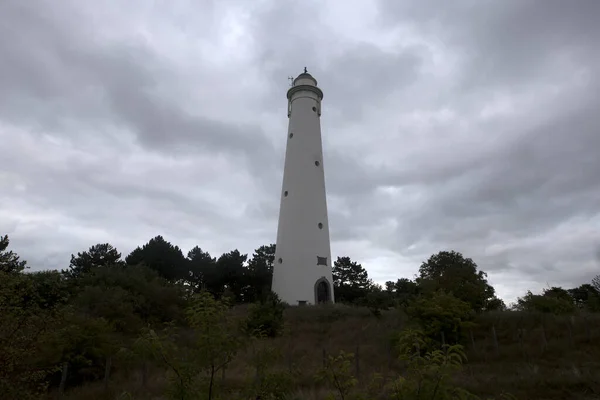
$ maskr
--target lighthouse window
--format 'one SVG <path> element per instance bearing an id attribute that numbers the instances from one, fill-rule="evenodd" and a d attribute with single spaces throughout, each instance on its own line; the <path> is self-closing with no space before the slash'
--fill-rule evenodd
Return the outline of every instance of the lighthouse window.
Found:
<path id="1" fill-rule="evenodd" d="M 293 133 L 290 133 L 289 136 L 290 140 L 293 136 Z"/>
<path id="2" fill-rule="evenodd" d="M 317 266 L 321 265 L 323 266 L 327 266 L 327 257 L 323 257 L 317 256 Z"/>
<path id="3" fill-rule="evenodd" d="M 315 113 L 317 110 L 317 108 L 313 106 L 312 109 Z"/>
<path id="4" fill-rule="evenodd" d="M 315 166 L 319 166 L 320 164 L 320 162 L 319 161 L 315 161 Z"/>
<path id="5" fill-rule="evenodd" d="M 278 263 L 281 264 L 282 264 L 283 261 L 282 258 L 278 258 Z"/>
<path id="6" fill-rule="evenodd" d="M 287 197 L 288 195 L 288 191 L 284 191 L 284 197 Z"/>
<path id="7" fill-rule="evenodd" d="M 319 229 L 323 229 L 323 224 L 322 223 L 318 223 L 318 227 Z"/>

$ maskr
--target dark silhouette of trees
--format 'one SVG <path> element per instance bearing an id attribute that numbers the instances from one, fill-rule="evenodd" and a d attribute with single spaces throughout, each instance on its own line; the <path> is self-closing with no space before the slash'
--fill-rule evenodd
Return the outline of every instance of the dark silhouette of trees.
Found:
<path id="1" fill-rule="evenodd" d="M 20 260 L 19 256 L 12 251 L 7 251 L 10 242 L 7 234 L 4 237 L 0 236 L 0 270 L 9 273 L 18 273 L 23 271 L 26 267 L 26 261 Z"/>
<path id="2" fill-rule="evenodd" d="M 223 294 L 227 291 L 228 295 L 233 297 L 235 302 L 239 303 L 244 302 L 243 293 L 243 288 L 245 287 L 246 269 L 244 265 L 247 259 L 247 254 L 241 254 L 237 249 L 222 255 L 217 259 L 216 267 L 219 285 L 223 290 Z"/>
<path id="3" fill-rule="evenodd" d="M 459 299 L 467 303 L 477 312 L 486 310 L 491 301 L 495 307 L 496 305 L 495 289 L 487 283 L 487 273 L 477 270 L 477 264 L 470 258 L 465 258 L 461 253 L 453 251 L 442 251 L 433 255 L 425 262 L 420 266 L 417 282 L 422 292 L 428 294 L 441 290 L 450 293 Z"/>
<path id="4" fill-rule="evenodd" d="M 275 251 L 275 244 L 259 246 L 250 258 L 237 249 L 216 257 L 196 246 L 184 256 L 180 248 L 157 236 L 131 252 L 123 261 L 119 252 L 110 243 L 97 244 L 72 256 L 68 268 L 62 271 L 25 271 L 26 262 L 9 249 L 8 236 L 0 236 L 0 308 L 2 319 L 0 326 L 0 393 L 2 398 L 39 398 L 48 383 L 60 378 L 60 366 L 69 363 L 68 384 L 101 378 L 110 366 L 106 361 L 112 357 L 137 357 L 132 350 L 144 335 L 154 340 L 176 338 L 183 350 L 177 355 L 184 364 L 198 362 L 184 350 L 191 338 L 205 344 L 198 349 L 209 351 L 215 340 L 237 336 L 236 328 L 243 327 L 247 334 L 259 337 L 280 335 L 284 325 L 284 304 L 270 291 Z M 336 302 L 367 306 L 378 317 L 386 307 L 401 307 L 411 323 L 417 322 L 431 341 L 454 343 L 460 340 L 463 326 L 474 318 L 476 312 L 505 309 L 504 303 L 497 298 L 483 271 L 479 271 L 474 261 L 454 251 L 444 251 L 433 255 L 421 265 L 416 280 L 402 278 L 385 282 L 385 289 L 371 280 L 363 266 L 347 257 L 338 257 L 334 264 L 333 273 Z M 538 313 L 569 314 L 584 312 L 600 312 L 600 276 L 573 289 L 551 287 L 538 294 L 529 292 L 518 300 L 515 310 Z M 227 312 L 238 313 L 228 306 L 251 302 L 247 318 L 223 325 L 215 331 L 204 323 L 215 316 L 216 325 Z M 229 351 L 231 343 L 226 342 L 222 350 Z M 204 297 L 205 303 L 193 302 Z"/>
<path id="5" fill-rule="evenodd" d="M 97 268 L 124 265 L 124 263 L 121 259 L 121 254 L 113 246 L 108 243 L 92 245 L 87 251 L 77 253 L 77 256 L 71 254 L 71 261 L 68 270 L 62 270 L 63 274 L 69 278 L 79 278 L 84 275 Z"/>
<path id="6" fill-rule="evenodd" d="M 146 244 L 133 250 L 125 259 L 127 265 L 144 265 L 151 269 L 155 270 L 160 276 L 168 280 L 173 281 L 188 279 L 189 275 L 188 261 L 183 254 L 180 248 L 165 240 L 162 236 L 158 235 L 152 239 Z"/>
<path id="7" fill-rule="evenodd" d="M 188 280 L 194 291 L 207 290 L 213 293 L 218 293 L 218 283 L 216 265 L 216 258 L 212 257 L 209 253 L 202 250 L 199 246 L 195 246 L 188 253 L 187 257 L 188 261 L 189 275 Z"/>
<path id="8" fill-rule="evenodd" d="M 415 299 L 419 293 L 419 287 L 417 283 L 407 278 L 399 278 L 396 282 L 390 281 L 385 282 L 385 288 L 388 293 L 396 300 L 398 304 L 404 306 L 408 305 L 411 301 Z"/>
<path id="9" fill-rule="evenodd" d="M 244 297 L 246 301 L 251 302 L 265 300 L 271 291 L 271 284 L 272 278 L 276 244 L 269 245 L 264 245 L 256 249 L 248 263 L 246 272 L 247 276 Z"/>
<path id="10" fill-rule="evenodd" d="M 368 277 L 368 273 L 361 264 L 353 261 L 348 257 L 338 257 L 334 264 L 332 271 L 335 294 L 336 301 L 350 303 L 354 303 L 361 298 L 366 297 L 373 283 Z"/>
<path id="11" fill-rule="evenodd" d="M 578 308 L 583 309 L 588 309 L 594 311 L 600 311 L 600 292 L 591 284 L 583 284 L 578 287 L 568 290 L 568 293 L 572 296 L 573 300 Z"/>

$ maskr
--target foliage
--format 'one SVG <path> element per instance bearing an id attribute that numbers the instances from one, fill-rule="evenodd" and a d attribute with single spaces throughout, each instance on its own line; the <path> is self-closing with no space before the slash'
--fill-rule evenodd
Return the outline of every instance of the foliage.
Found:
<path id="1" fill-rule="evenodd" d="M 202 291 L 195 295 L 186 311 L 186 315 L 192 331 L 188 340 L 182 340 L 186 347 L 178 346 L 173 335 L 166 334 L 161 337 L 154 330 L 149 330 L 141 339 L 150 350 L 154 359 L 160 362 L 170 370 L 171 375 L 169 392 L 172 398 L 183 400 L 196 398 L 201 391 L 209 400 L 216 399 L 216 386 L 215 382 L 216 374 L 224 368 L 231 362 L 241 345 L 233 319 L 228 316 L 229 306 L 222 301 L 216 300 L 210 292 Z"/>
<path id="2" fill-rule="evenodd" d="M 520 311 L 525 311 L 547 313 L 560 315 L 561 314 L 571 314 L 575 312 L 576 307 L 572 297 L 565 291 L 556 289 L 560 288 L 553 288 L 549 290 L 545 290 L 542 295 L 535 295 L 529 290 L 525 296 L 518 298 L 517 303 L 515 308 Z"/>
<path id="3" fill-rule="evenodd" d="M 115 334 L 113 327 L 104 318 L 94 318 L 78 313 L 71 308 L 65 312 L 64 324 L 56 329 L 48 347 L 61 352 L 57 361 L 68 363 L 69 372 L 67 381 L 69 385 L 79 385 L 86 381 L 94 381 L 102 378 L 104 373 L 104 365 L 107 357 L 115 353 L 120 346 L 122 337 Z"/>
<path id="4" fill-rule="evenodd" d="M 245 290 L 243 297 L 246 302 L 263 301 L 271 292 L 271 285 L 276 246 L 274 243 L 266 246 L 262 246 L 255 250 L 252 258 L 248 261 L 247 272 L 247 276 Z"/>
<path id="5" fill-rule="evenodd" d="M 596 276 L 590 284 L 584 284 L 572 289 L 569 289 L 568 292 L 572 297 L 577 308 L 593 312 L 600 312 L 600 276 Z"/>
<path id="6" fill-rule="evenodd" d="M 218 286 L 221 288 L 227 288 L 236 303 L 242 302 L 244 301 L 242 292 L 245 285 L 244 279 L 246 271 L 244 264 L 247 259 L 247 255 L 239 253 L 239 250 L 234 250 L 220 256 L 216 262 L 216 267 L 218 271 Z"/>
<path id="7" fill-rule="evenodd" d="M 461 345 L 444 345 L 442 348 L 422 353 L 421 346 L 424 342 L 424 333 L 412 330 L 407 330 L 400 333 L 399 347 L 400 357 L 406 364 L 406 373 L 389 384 L 388 388 L 392 394 L 391 398 L 406 399 L 421 399 L 434 400 L 457 399 L 474 399 L 473 395 L 462 389 L 455 387 L 451 382 L 451 375 L 460 370 L 467 358 Z"/>
<path id="8" fill-rule="evenodd" d="M 381 316 L 381 310 L 387 310 L 394 305 L 393 299 L 388 292 L 384 291 L 380 285 L 375 284 L 370 287 L 368 291 L 364 297 L 357 300 L 355 304 L 367 307 L 371 312 L 371 313 L 377 317 Z"/>
<path id="9" fill-rule="evenodd" d="M 259 398 L 262 400 L 285 400 L 292 389 L 293 385 L 293 378 L 291 373 L 285 371 L 277 370 L 272 367 L 282 356 L 281 352 L 267 340 L 267 337 L 259 333 L 250 338 L 250 346 L 252 350 L 251 364 L 253 368 L 245 389 L 246 398 Z"/>
<path id="10" fill-rule="evenodd" d="M 369 314 L 354 307 L 336 305 L 287 310 L 311 321 L 306 327 L 293 328 L 299 334 L 290 340 L 290 354 L 304 353 L 286 361 L 288 368 L 282 368 L 282 339 L 270 339 L 282 334 L 284 306 L 276 295 L 270 291 L 275 245 L 260 246 L 249 259 L 237 249 L 215 258 L 196 245 L 185 258 L 180 249 L 158 236 L 132 252 L 123 263 L 120 253 L 108 243 L 95 245 L 72 256 L 67 271 L 24 272 L 26 263 L 8 249 L 8 236 L 0 237 L 0 398 L 36 398 L 59 383 L 62 364 L 68 363 L 67 389 L 104 377 L 107 356 L 114 360 L 113 371 L 124 378 L 122 354 L 129 354 L 128 365 L 134 370 L 153 362 L 153 373 L 162 374 L 161 367 L 168 370 L 168 395 L 177 399 L 206 398 L 233 398 L 238 392 L 247 398 L 280 399 L 314 383 L 304 381 L 296 365 L 304 363 L 307 344 L 298 336 L 318 331 L 320 343 L 334 343 L 335 335 L 340 335 L 339 321 L 348 320 L 348 329 L 395 329 L 389 318 L 408 314 L 408 324 L 419 328 L 404 331 L 395 338 L 406 372 L 392 384 L 376 373 L 369 386 L 364 376 L 359 384 L 352 373 L 355 360 L 350 352 L 327 357 L 318 377 L 331 391 L 330 398 L 362 399 L 381 398 L 475 398 L 452 385 L 451 376 L 460 376 L 461 346 L 455 346 L 465 325 L 471 322 L 475 313 L 506 308 L 473 262 L 456 252 L 439 252 L 421 266 L 420 276 L 414 281 L 406 278 L 386 282 L 385 290 L 370 280 L 365 268 L 346 257 L 339 257 L 334 266 L 336 301 L 366 306 L 378 319 L 365 321 Z M 590 283 L 571 289 L 553 287 L 536 296 L 529 292 L 517 303 L 517 309 L 558 314 L 581 312 L 587 321 L 590 311 L 600 311 L 600 276 Z M 248 362 L 251 375 L 247 381 L 239 380 L 239 365 L 229 366 L 234 358 Z M 584 339 L 593 342 L 593 328 L 584 335 L 571 331 L 575 325 L 569 327 L 570 340 L 575 343 Z M 235 382 L 245 387 L 228 388 L 215 377 L 226 369 L 225 383 Z M 234 303 L 251 303 L 247 313 L 231 307 Z M 112 394 L 138 396 L 129 387 Z M 558 338 L 549 328 L 547 341 L 554 346 Z M 501 344 L 508 332 L 496 324 Z M 398 312 L 382 313 L 388 307 L 402 307 Z M 478 319 L 496 318 L 496 314 L 482 314 Z M 361 353 L 370 365 L 370 350 Z M 506 319 L 522 314 L 505 312 Z M 241 326 L 250 337 L 244 337 Z M 535 329 L 528 325 L 523 331 Z"/>
<path id="11" fill-rule="evenodd" d="M 0 236 L 0 271 L 7 273 L 19 273 L 26 269 L 26 261 L 20 259 L 20 257 L 12 251 L 6 251 L 10 243 L 8 235 Z"/>
<path id="12" fill-rule="evenodd" d="M 219 293 L 216 264 L 216 258 L 212 257 L 209 253 L 204 251 L 200 247 L 196 246 L 188 252 L 187 258 L 188 260 L 189 274 L 188 281 L 195 292 L 206 290 L 214 294 Z"/>
<path id="13" fill-rule="evenodd" d="M 367 294 L 373 282 L 368 278 L 368 274 L 364 267 L 356 262 L 352 261 L 349 257 L 338 257 L 334 264 L 332 271 L 333 282 L 334 286 L 336 301 L 346 303 L 353 303 Z"/>
<path id="14" fill-rule="evenodd" d="M 173 281 L 189 278 L 189 272 L 187 260 L 179 247 L 172 244 L 159 235 L 152 239 L 146 244 L 133 250 L 125 259 L 127 265 L 134 266 L 143 264 L 149 268 L 154 270 L 162 277 L 168 280 Z"/>
<path id="15" fill-rule="evenodd" d="M 405 307 L 416 298 L 419 293 L 419 287 L 417 283 L 409 279 L 405 278 L 399 278 L 396 282 L 390 281 L 385 282 L 385 289 L 396 301 L 399 306 Z"/>
<path id="16" fill-rule="evenodd" d="M 77 253 L 77 256 L 71 255 L 71 261 L 68 270 L 62 270 L 63 274 L 69 278 L 74 279 L 80 278 L 85 274 L 89 273 L 97 268 L 108 267 L 122 265 L 121 254 L 113 246 L 108 243 L 92 245 L 87 251 Z"/>
<path id="17" fill-rule="evenodd" d="M 39 297 L 40 278 L 31 274 L 21 274 L 11 268 L 10 272 L 0 270 L 0 308 L 2 319 L 0 326 L 0 398 L 34 398 L 45 390 L 48 384 L 46 376 L 56 370 L 58 364 L 59 350 L 51 345 L 55 332 L 51 329 L 60 324 L 62 317 L 58 302 L 47 302 Z"/>
<path id="18" fill-rule="evenodd" d="M 507 307 L 504 301 L 503 300 L 496 297 L 495 297 L 488 300 L 486 306 L 485 311 L 506 311 Z"/>
<path id="19" fill-rule="evenodd" d="M 227 315 L 229 307 L 224 302 L 215 300 L 211 294 L 207 292 L 202 292 L 195 296 L 190 306 L 187 311 L 187 315 L 190 325 L 194 329 L 195 339 L 195 349 L 200 359 L 205 363 L 203 367 L 209 371 L 208 399 L 211 400 L 213 391 L 215 374 L 229 363 L 230 363 L 237 352 L 241 344 L 232 320 Z"/>
<path id="20" fill-rule="evenodd" d="M 460 338 L 462 326 L 467 322 L 473 320 L 474 314 L 469 304 L 459 299 L 452 295 L 441 290 L 431 294 L 429 297 L 422 296 L 412 304 L 407 310 L 408 315 L 418 322 L 427 337 L 440 342 L 442 333 L 447 343 Z"/>
<path id="21" fill-rule="evenodd" d="M 284 324 L 284 311 L 285 307 L 276 293 L 272 292 L 263 301 L 252 305 L 250 308 L 248 316 L 245 322 L 245 328 L 247 332 L 253 335 L 257 332 L 267 337 L 275 337 L 281 334 Z"/>
<path id="22" fill-rule="evenodd" d="M 157 272 L 143 266 L 113 266 L 99 269 L 82 277 L 79 283 L 79 289 L 72 302 L 80 311 L 93 317 L 106 319 L 117 331 L 137 334 L 141 328 L 149 324 L 158 324 L 182 320 L 184 316 L 182 311 L 186 305 L 186 301 L 183 295 L 183 288 L 160 277 Z"/>
<path id="23" fill-rule="evenodd" d="M 454 295 L 457 298 L 468 304 L 474 311 L 479 312 L 487 309 L 489 303 L 493 301 L 492 305 L 496 306 L 495 296 L 495 292 L 492 286 L 487 283 L 487 276 L 485 272 L 477 270 L 477 265 L 472 259 L 464 257 L 461 253 L 453 251 L 442 251 L 433 255 L 425 262 L 423 262 L 419 270 L 420 277 L 416 280 L 422 292 L 428 294 L 433 293 L 439 290 L 443 290 Z"/>
<path id="24" fill-rule="evenodd" d="M 324 362 L 324 366 L 317 372 L 316 377 L 317 382 L 324 382 L 334 390 L 328 394 L 327 400 L 333 400 L 337 399 L 344 400 L 357 399 L 353 395 L 354 389 L 358 382 L 352 373 L 352 367 L 354 358 L 354 354 L 342 351 L 336 356 L 328 355 Z"/>
<path id="25" fill-rule="evenodd" d="M 143 355 L 150 354 L 152 360 L 161 364 L 167 368 L 169 373 L 168 378 L 169 384 L 167 391 L 170 398 L 181 400 L 190 400 L 198 398 L 195 393 L 201 389 L 197 377 L 200 370 L 196 364 L 193 357 L 189 357 L 189 353 L 183 352 L 178 347 L 173 339 L 168 334 L 166 330 L 163 335 L 157 334 L 154 330 L 149 329 L 142 335 L 136 343 L 136 350 Z"/>

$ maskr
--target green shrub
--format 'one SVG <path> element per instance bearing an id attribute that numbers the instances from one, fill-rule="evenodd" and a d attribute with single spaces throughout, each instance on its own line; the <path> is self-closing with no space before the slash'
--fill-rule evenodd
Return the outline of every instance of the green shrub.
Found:
<path id="1" fill-rule="evenodd" d="M 469 304 L 443 291 L 437 291 L 430 295 L 421 297 L 414 302 L 407 310 L 407 314 L 415 319 L 419 324 L 427 337 L 441 343 L 442 333 L 447 344 L 460 338 L 462 328 L 466 322 L 471 321 L 474 317 L 474 313 Z"/>
<path id="2" fill-rule="evenodd" d="M 538 312 L 559 315 L 566 315 L 574 313 L 576 310 L 575 302 L 570 298 L 566 298 L 544 294 L 542 295 L 535 295 L 529 290 L 526 295 L 518 299 L 517 304 L 515 308 L 522 311 Z"/>
<path id="3" fill-rule="evenodd" d="M 285 306 L 278 297 L 276 293 L 272 292 L 262 301 L 251 305 L 248 316 L 245 323 L 245 329 L 247 333 L 254 336 L 258 334 L 261 336 L 271 337 L 275 337 L 281 334 L 284 326 L 284 318 L 283 314 Z"/>

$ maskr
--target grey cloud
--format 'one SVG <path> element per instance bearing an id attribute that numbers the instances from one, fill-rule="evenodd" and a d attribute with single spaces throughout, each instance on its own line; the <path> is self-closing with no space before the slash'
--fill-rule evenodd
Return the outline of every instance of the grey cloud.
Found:
<path id="1" fill-rule="evenodd" d="M 254 33 L 257 53 L 256 60 L 271 82 L 282 82 L 286 76 L 299 74 L 301 66 L 307 66 L 310 73 L 315 76 L 324 92 L 327 112 L 333 114 L 337 125 L 351 124 L 360 121 L 364 110 L 370 107 L 376 107 L 387 100 L 387 96 L 394 91 L 400 91 L 412 82 L 416 76 L 423 57 L 424 49 L 414 46 L 397 52 L 387 52 L 370 43 L 364 42 L 348 44 L 338 38 L 319 18 L 319 5 L 315 3 L 302 6 L 273 2 L 271 7 L 255 15 Z M 273 107 L 273 101 L 280 106 L 283 92 L 281 85 L 273 85 L 266 100 L 268 107 Z"/>
<path id="2" fill-rule="evenodd" d="M 518 85 L 537 80 L 542 70 L 548 68 L 560 57 L 571 56 L 582 62 L 593 57 L 597 59 L 594 49 L 600 30 L 595 19 L 600 12 L 600 4 L 593 0 L 584 0 L 575 4 L 558 0 L 541 1 L 529 0 L 512 0 L 501 2 L 460 0 L 449 4 L 443 1 L 422 3 L 399 1 L 381 0 L 382 8 L 381 17 L 384 22 L 391 25 L 403 23 L 434 36 L 447 45 L 453 46 L 467 58 L 461 84 L 466 88 L 492 89 L 505 85 Z"/>
<path id="3" fill-rule="evenodd" d="M 198 244 L 216 253 L 238 246 L 243 253 L 275 239 L 285 140 L 286 78 L 307 66 L 325 92 L 323 122 L 326 180 L 333 245 L 361 261 L 392 252 L 402 268 L 365 265 L 380 279 L 394 279 L 412 265 L 409 277 L 432 252 L 453 248 L 471 257 L 501 285 L 510 288 L 510 280 L 530 278 L 541 287 L 551 284 L 577 285 L 596 274 L 599 237 L 588 227 L 597 223 L 600 188 L 598 96 L 600 62 L 595 49 L 600 33 L 595 22 L 599 6 L 595 0 L 579 1 L 577 6 L 558 1 L 416 2 L 379 0 L 380 19 L 374 29 L 389 36 L 394 28 L 403 27 L 394 50 L 366 41 L 362 31 L 353 38 L 339 36 L 331 25 L 345 23 L 343 18 L 327 20 L 316 2 L 285 4 L 273 1 L 251 4 L 237 1 L 182 4 L 176 10 L 139 12 L 119 4 L 118 13 L 105 12 L 106 26 L 90 22 L 97 8 L 113 8 L 117 3 L 87 5 L 83 3 L 19 2 L 9 0 L 0 4 L 0 139 L 11 146 L 0 147 L 1 171 L 27 188 L 1 186 L 0 206 L 16 214 L 0 226 L 16 233 L 15 243 L 24 257 L 51 266 L 68 264 L 68 254 L 109 239 L 125 253 L 158 233 L 185 248 Z M 198 55 L 221 51 L 212 42 L 227 24 L 242 29 L 244 49 L 223 71 Z M 32 162 L 40 151 L 61 151 L 41 140 L 48 135 L 78 149 L 60 163 L 45 159 Z M 173 46 L 161 46 L 132 32 L 137 26 L 151 26 L 155 28 L 153 40 L 174 40 Z M 52 223 L 23 223 L 36 210 L 54 213 Z M 13 137 L 13 131 L 39 139 L 39 149 L 30 149 Z M 208 46 L 190 55 L 174 38 Z M 223 18 L 232 6 L 243 15 L 234 24 Z M 139 170 L 131 170 L 131 158 L 138 157 Z M 169 29 L 186 34 L 168 36 Z M 168 158 L 188 163 L 167 163 Z M 521 293 L 506 291 L 509 298 Z"/>
<path id="4" fill-rule="evenodd" d="M 268 159 L 267 155 L 272 152 L 272 145 L 257 126 L 213 120 L 208 117 L 188 114 L 182 105 L 163 98 L 159 88 L 175 79 L 169 70 L 175 67 L 140 43 L 134 45 L 95 43 L 93 38 L 87 37 L 79 27 L 62 24 L 59 18 L 40 18 L 44 11 L 23 3 L 7 2 L 1 11 L 6 21 L 13 21 L 3 27 L 0 50 L 7 55 L 1 83 L 7 90 L 0 112 L 3 118 L 19 123 L 37 121 L 39 125 L 65 134 L 80 135 L 90 131 L 96 134 L 99 129 L 110 132 L 115 127 L 129 129 L 135 134 L 140 144 L 151 150 L 167 151 L 180 154 L 198 151 L 235 153 L 246 156 L 251 165 Z M 74 9 L 52 7 L 52 15 L 63 17 Z M 218 95 L 218 91 L 198 87 L 208 96 Z M 34 29 L 22 30 L 23 25 Z"/>

